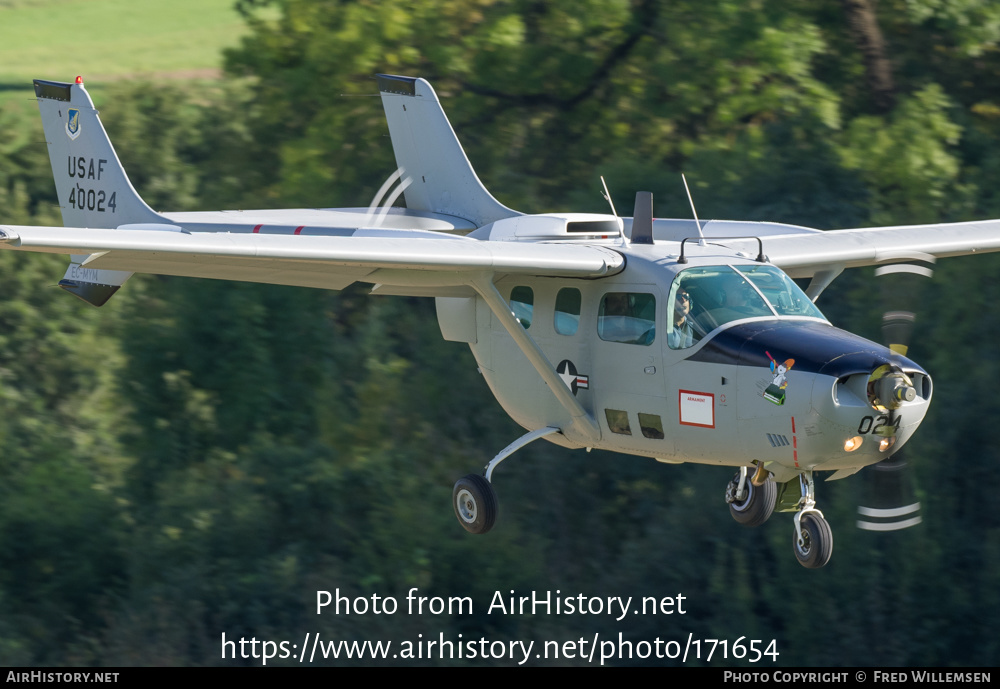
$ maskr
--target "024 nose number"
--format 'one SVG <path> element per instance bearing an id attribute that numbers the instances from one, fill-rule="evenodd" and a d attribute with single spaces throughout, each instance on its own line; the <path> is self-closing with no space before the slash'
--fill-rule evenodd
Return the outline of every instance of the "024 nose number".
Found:
<path id="1" fill-rule="evenodd" d="M 878 434 L 881 429 L 888 425 L 892 425 L 898 432 L 901 421 L 901 415 L 896 415 L 895 419 L 890 423 L 889 417 L 885 415 L 880 415 L 876 417 L 870 416 L 864 416 L 861 420 L 857 431 L 859 435 L 870 434 Z"/>

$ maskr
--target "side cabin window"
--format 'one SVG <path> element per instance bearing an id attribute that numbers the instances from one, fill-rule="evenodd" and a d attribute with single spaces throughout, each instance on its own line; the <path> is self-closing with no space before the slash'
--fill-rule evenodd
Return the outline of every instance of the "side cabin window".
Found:
<path id="1" fill-rule="evenodd" d="M 652 344 L 655 339 L 655 322 L 656 306 L 654 294 L 638 293 L 612 292 L 604 295 L 600 303 L 598 318 L 598 333 L 600 338 L 606 341 L 647 346 Z"/>
<path id="2" fill-rule="evenodd" d="M 530 287 L 522 286 L 517 286 L 512 289 L 510 300 L 510 307 L 515 317 L 521 324 L 526 329 L 530 328 L 533 314 L 533 291 Z"/>
<path id="3" fill-rule="evenodd" d="M 578 330 L 581 311 L 581 294 L 579 289 L 573 288 L 564 288 L 559 290 L 556 297 L 554 319 L 554 328 L 557 333 L 564 335 L 574 335 Z"/>

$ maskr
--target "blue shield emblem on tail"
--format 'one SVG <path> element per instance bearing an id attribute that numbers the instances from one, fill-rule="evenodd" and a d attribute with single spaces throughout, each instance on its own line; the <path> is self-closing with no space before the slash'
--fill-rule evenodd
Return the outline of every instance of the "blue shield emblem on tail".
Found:
<path id="1" fill-rule="evenodd" d="M 71 140 L 75 140 L 80 134 L 80 110 L 75 108 L 70 108 L 67 112 L 67 117 L 66 130 L 67 134 Z"/>

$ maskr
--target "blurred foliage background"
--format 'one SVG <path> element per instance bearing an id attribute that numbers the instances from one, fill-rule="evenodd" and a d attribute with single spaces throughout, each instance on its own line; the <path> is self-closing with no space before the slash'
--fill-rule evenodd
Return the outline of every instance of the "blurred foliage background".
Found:
<path id="1" fill-rule="evenodd" d="M 308 630 L 328 640 L 455 638 L 570 640 L 598 632 L 635 641 L 693 637 L 777 639 L 778 665 L 992 666 L 1000 644 L 1000 521 L 988 492 L 1000 483 L 1000 457 L 992 434 L 1000 409 L 992 385 L 1000 376 L 1000 292 L 995 255 L 943 261 L 922 299 L 922 318 L 910 355 L 936 376 L 935 404 L 909 449 L 924 523 L 903 533 L 871 534 L 853 527 L 865 475 L 819 486 L 819 501 L 835 532 L 835 557 L 824 570 L 804 571 L 791 555 L 791 520 L 780 514 L 758 530 L 745 530 L 730 519 L 722 496 L 731 472 L 532 444 L 503 465 L 495 479 L 502 503 L 499 525 L 488 537 L 469 537 L 455 522 L 449 499 L 453 480 L 480 467 L 521 432 L 493 400 L 465 346 L 441 341 L 430 300 L 367 297 L 361 287 L 337 293 L 137 275 L 106 307 L 96 311 L 56 289 L 64 259 L 0 253 L 0 665 L 232 665 L 220 658 L 220 636 L 297 641 Z M 982 0 L 789 0 L 574 0 L 239 0 L 246 36 L 224 55 L 224 79 L 120 80 L 92 89 L 112 139 L 137 189 L 156 210 L 365 205 L 395 165 L 373 76 L 378 71 L 422 76 L 432 81 L 480 177 L 503 203 L 524 211 L 605 211 L 597 176 L 606 176 L 619 209 L 629 209 L 636 189 L 655 191 L 658 217 L 690 216 L 678 173 L 687 172 L 701 216 L 789 222 L 823 229 L 1000 217 L 1000 5 Z M 0 205 L 3 222 L 61 224 L 41 129 L 33 103 L 7 98 L 0 113 Z M 625 596 L 686 595 L 688 614 L 629 618 L 485 615 L 494 590 Z M 474 616 L 315 616 L 316 589 L 403 598 L 414 585 L 426 596 L 472 596 Z M 833 323 L 877 340 L 881 301 L 871 270 L 841 276 L 818 302 Z"/>

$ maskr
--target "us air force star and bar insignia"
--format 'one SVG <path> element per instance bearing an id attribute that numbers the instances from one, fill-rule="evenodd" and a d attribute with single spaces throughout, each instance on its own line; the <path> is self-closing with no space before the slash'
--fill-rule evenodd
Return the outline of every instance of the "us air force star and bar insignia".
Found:
<path id="1" fill-rule="evenodd" d="M 573 363 L 569 360 L 562 360 L 555 369 L 557 373 L 570 389 L 575 396 L 579 389 L 589 389 L 589 376 L 579 374 Z"/>
<path id="2" fill-rule="evenodd" d="M 66 132 L 71 140 L 75 140 L 81 133 L 80 126 L 80 110 L 75 108 L 70 108 L 67 112 Z"/>

